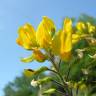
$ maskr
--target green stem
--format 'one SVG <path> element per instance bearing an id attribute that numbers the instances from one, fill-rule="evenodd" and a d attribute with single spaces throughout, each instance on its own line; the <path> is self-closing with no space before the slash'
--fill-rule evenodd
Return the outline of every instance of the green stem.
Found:
<path id="1" fill-rule="evenodd" d="M 55 80 L 51 80 L 59 86 L 63 88 L 65 88 L 63 85 Z"/>
<path id="2" fill-rule="evenodd" d="M 67 82 L 68 80 L 71 69 L 71 63 L 69 63 L 68 71 L 66 79 Z"/>
<path id="3" fill-rule="evenodd" d="M 48 70 L 58 75 L 64 85 L 68 85 L 64 82 L 63 76 L 62 78 L 61 74 L 56 71 L 49 69 Z"/>
<path id="4" fill-rule="evenodd" d="M 59 71 L 59 70 L 56 65 L 54 61 L 51 59 L 50 60 L 54 67 L 56 71 L 55 74 L 56 72 L 59 76 L 63 84 L 65 85 L 67 83 L 65 83 L 63 78 Z"/>
<path id="5" fill-rule="evenodd" d="M 49 69 L 48 70 L 58 75 L 61 80 L 61 82 L 62 80 L 64 85 L 62 86 L 66 85 L 67 87 L 67 85 L 64 81 L 63 77 L 60 75 L 62 74 L 60 74 L 56 71 Z M 64 86 L 64 88 L 65 88 L 65 87 Z"/>
<path id="6" fill-rule="evenodd" d="M 63 96 L 69 96 L 64 93 L 58 90 L 55 90 Z"/>
<path id="7" fill-rule="evenodd" d="M 74 63 L 77 58 L 73 58 L 72 61 L 69 62 L 68 72 L 66 77 L 66 81 L 68 81 L 71 69 L 72 64 Z"/>
<path id="8" fill-rule="evenodd" d="M 55 73 L 58 74 L 58 75 L 60 79 L 63 84 L 64 88 L 65 86 L 64 90 L 66 90 L 66 94 L 70 93 L 68 87 L 69 86 L 65 83 L 63 78 L 60 72 L 60 70 L 57 66 L 57 65 L 54 60 L 54 56 L 50 53 L 51 54 L 48 54 L 49 59 L 52 64 L 54 67 L 56 71 Z M 60 65 L 61 61 L 60 59 L 59 65 Z"/>
<path id="9" fill-rule="evenodd" d="M 58 69 L 53 59 L 51 57 L 50 60 L 54 67 L 57 72 L 58 70 Z"/>
<path id="10" fill-rule="evenodd" d="M 71 88 L 71 96 L 73 96 L 73 93 Z M 76 96 L 77 96 L 77 95 L 76 94 Z"/>
<path id="11" fill-rule="evenodd" d="M 67 94 L 69 92 L 68 87 L 69 86 L 65 83 L 63 78 L 60 72 L 55 63 L 53 59 L 50 59 L 50 60 L 54 67 L 56 71 L 55 73 L 58 74 L 59 78 L 60 76 L 61 82 L 62 82 L 64 87 L 66 87 L 63 89 L 68 88 L 66 90 Z M 61 61 L 60 60 L 60 62 L 61 62 Z"/>
<path id="12" fill-rule="evenodd" d="M 89 63 L 87 64 L 89 65 L 87 69 L 89 69 L 93 66 L 90 65 L 95 62 L 96 62 L 96 59 L 93 60 Z"/>
<path id="13" fill-rule="evenodd" d="M 78 96 L 78 90 L 79 88 L 77 86 L 76 92 L 76 96 Z"/>
<path id="14" fill-rule="evenodd" d="M 60 78 L 57 71 L 51 70 L 53 69 L 48 69 L 48 71 L 50 71 L 56 74 L 56 77 L 57 75 L 59 80 Z"/>
<path id="15" fill-rule="evenodd" d="M 60 67 L 61 63 L 61 58 L 58 65 L 58 69 L 60 72 L 60 68 L 61 66 Z"/>

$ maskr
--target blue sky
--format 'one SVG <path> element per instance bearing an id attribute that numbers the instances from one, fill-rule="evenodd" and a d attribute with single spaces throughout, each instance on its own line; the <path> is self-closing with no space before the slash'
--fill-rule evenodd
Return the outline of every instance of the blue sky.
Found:
<path id="1" fill-rule="evenodd" d="M 59 29 L 62 22 L 63 17 L 67 16 L 72 17 L 78 17 L 81 13 L 85 13 L 92 16 L 96 16 L 96 1 L 94 0 L 0 0 L 0 96 L 3 96 L 3 92 L 2 89 L 4 86 L 4 85 L 13 80 L 15 76 L 19 76 L 25 67 L 26 68 L 35 68 L 40 67 L 41 64 L 34 62 L 30 64 L 25 64 L 21 62 L 20 61 L 20 57 L 22 57 L 26 56 L 31 53 L 18 46 L 15 41 L 17 37 L 17 31 L 18 27 L 26 23 L 27 22 L 31 23 L 35 28 L 37 27 L 42 18 L 42 16 L 47 16 L 51 18 L 55 21 L 56 27 L 57 25 Z M 48 62 L 47 62 L 42 65 L 49 65 Z"/>

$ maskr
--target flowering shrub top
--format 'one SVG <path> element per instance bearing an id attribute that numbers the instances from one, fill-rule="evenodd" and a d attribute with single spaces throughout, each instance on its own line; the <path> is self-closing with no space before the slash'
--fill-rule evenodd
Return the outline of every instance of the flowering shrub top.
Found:
<path id="1" fill-rule="evenodd" d="M 27 50 L 32 51 L 32 55 L 26 58 L 22 58 L 22 61 L 25 62 L 31 62 L 34 60 L 38 61 L 39 62 L 43 62 L 47 60 L 51 62 L 53 67 L 52 69 L 46 67 L 42 67 L 37 70 L 30 69 L 26 69 L 25 72 L 25 74 L 30 75 L 30 76 L 40 74 L 41 72 L 48 71 L 48 70 L 53 72 L 57 74 L 59 77 L 61 81 L 56 81 L 50 77 L 46 77 L 37 81 L 32 80 L 31 84 L 34 84 L 34 86 L 41 85 L 46 82 L 51 81 L 58 83 L 61 86 L 63 86 L 64 92 L 53 89 L 52 88 L 42 93 L 47 94 L 51 94 L 56 91 L 57 91 L 65 96 L 73 96 L 72 94 L 72 90 L 74 89 L 78 90 L 79 86 L 82 90 L 83 86 L 85 88 L 87 88 L 87 85 L 84 83 L 83 82 L 85 79 L 85 77 L 80 77 L 82 78 L 78 80 L 80 81 L 73 80 L 72 78 L 68 79 L 70 77 L 68 77 L 70 72 L 71 66 L 72 64 L 76 63 L 76 60 L 80 60 L 77 62 L 80 63 L 79 61 L 85 56 L 84 53 L 85 52 L 89 53 L 86 56 L 92 59 L 96 58 L 96 56 L 91 56 L 94 55 L 91 51 L 92 54 L 90 54 L 90 48 L 95 48 L 96 46 L 96 41 L 95 37 L 96 33 L 96 26 L 95 26 L 89 22 L 84 22 L 80 21 L 75 24 L 72 24 L 72 20 L 70 18 L 66 18 L 64 19 L 63 28 L 59 29 L 61 30 L 56 30 L 56 27 L 54 23 L 51 19 L 46 16 L 43 16 L 43 18 L 38 27 L 36 31 L 33 26 L 31 24 L 27 23 L 19 28 L 18 33 L 19 36 L 16 41 L 18 45 L 22 46 L 23 48 Z M 60 70 L 60 64 L 62 67 L 64 63 L 67 63 L 68 68 L 67 73 L 68 74 L 63 74 Z M 83 67 L 82 70 L 80 70 L 84 75 L 88 74 L 88 70 L 87 69 Z M 80 45 L 80 42 L 82 42 L 86 45 L 79 49 L 76 46 Z M 83 84 L 83 85 L 81 88 L 80 86 Z"/>

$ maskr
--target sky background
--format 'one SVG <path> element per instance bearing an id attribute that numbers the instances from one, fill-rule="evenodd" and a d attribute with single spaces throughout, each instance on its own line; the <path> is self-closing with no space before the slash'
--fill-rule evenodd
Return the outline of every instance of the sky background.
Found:
<path id="1" fill-rule="evenodd" d="M 78 17 L 81 13 L 85 13 L 92 16 L 96 17 L 96 0 L 0 0 L 0 96 L 3 96 L 3 92 L 2 90 L 6 84 L 10 81 L 15 80 L 13 79 L 17 76 L 20 76 L 23 69 L 28 68 L 37 68 L 41 66 L 41 65 L 45 65 L 49 66 L 48 62 L 43 63 L 45 64 L 40 64 L 36 62 L 34 62 L 30 64 L 25 64 L 21 62 L 20 63 L 20 58 L 23 57 L 27 56 L 31 54 L 31 52 L 29 52 L 20 47 L 16 44 L 16 39 L 18 35 L 17 33 L 18 27 L 28 22 L 30 23 L 36 28 L 41 20 L 42 20 L 42 16 L 47 16 L 53 19 L 58 29 L 61 26 L 63 18 L 67 16 L 70 17 Z"/>

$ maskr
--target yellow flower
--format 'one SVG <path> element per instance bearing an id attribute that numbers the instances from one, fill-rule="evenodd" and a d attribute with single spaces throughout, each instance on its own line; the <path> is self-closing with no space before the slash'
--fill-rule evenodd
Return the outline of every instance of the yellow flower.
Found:
<path id="1" fill-rule="evenodd" d="M 27 23 L 28 24 L 26 24 L 23 26 L 19 28 L 18 32 L 19 36 L 16 41 L 17 43 L 18 44 L 26 49 L 28 49 L 28 50 L 33 48 L 33 47 L 37 46 L 36 39 L 36 34 L 34 29 L 32 25 L 31 27 L 31 25 Z"/>
<path id="2" fill-rule="evenodd" d="M 78 34 L 72 34 L 72 44 L 74 44 L 78 42 L 81 38 L 82 37 Z"/>
<path id="3" fill-rule="evenodd" d="M 52 39 L 52 34 L 54 34 L 56 28 L 54 22 L 50 19 L 48 17 L 44 16 L 42 21 L 40 23 L 37 29 L 36 35 L 36 39 L 41 48 L 48 48 L 51 43 Z"/>
<path id="4" fill-rule="evenodd" d="M 64 20 L 64 26 L 63 30 L 61 34 L 61 53 L 65 52 L 69 52 L 72 48 L 72 23 L 71 19 L 67 18 Z"/>
<path id="5" fill-rule="evenodd" d="M 67 18 L 64 20 L 64 26 L 61 36 L 61 49 L 60 47 L 61 51 L 61 58 L 65 60 L 69 59 L 71 55 L 72 43 L 72 23 L 71 19 Z"/>
<path id="6" fill-rule="evenodd" d="M 39 62 L 43 62 L 47 59 L 45 55 L 38 49 L 34 49 L 33 51 L 33 55 L 34 59 L 38 61 Z"/>
<path id="7" fill-rule="evenodd" d="M 52 50 L 54 54 L 59 55 L 60 55 L 63 60 L 68 59 L 69 59 L 70 55 L 71 55 L 72 43 L 72 23 L 71 19 L 67 18 L 64 20 L 64 25 L 63 30 L 62 30 L 57 33 L 56 34 L 53 39 L 52 42 Z"/>
<path id="8" fill-rule="evenodd" d="M 59 55 L 60 53 L 61 40 L 60 39 L 62 30 L 60 30 L 57 32 L 56 33 L 52 40 L 52 46 L 51 44 L 52 48 L 52 52 L 56 55 Z"/>
<path id="9" fill-rule="evenodd" d="M 89 33 L 95 32 L 96 28 L 95 30 L 95 26 L 91 25 L 90 22 L 87 22 L 88 30 Z"/>
<path id="10" fill-rule="evenodd" d="M 78 22 L 76 26 L 77 30 L 82 31 L 86 29 L 86 27 L 84 23 L 82 22 Z"/>

